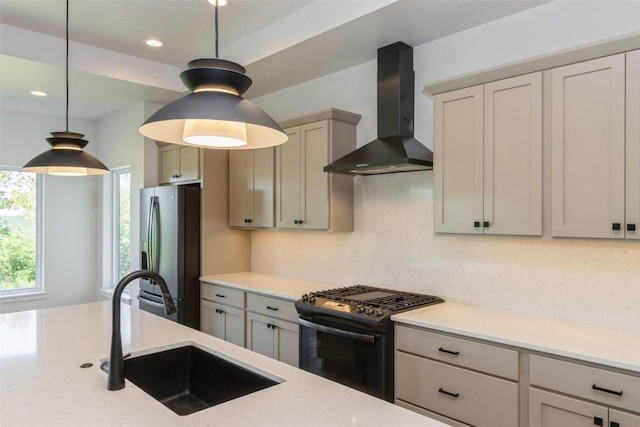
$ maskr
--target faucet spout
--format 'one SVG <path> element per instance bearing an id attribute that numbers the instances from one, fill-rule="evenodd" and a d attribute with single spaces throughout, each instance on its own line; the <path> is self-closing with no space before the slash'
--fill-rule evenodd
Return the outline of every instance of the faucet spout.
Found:
<path id="1" fill-rule="evenodd" d="M 109 366 L 107 389 L 111 391 L 119 390 L 125 387 L 124 374 L 124 363 L 122 349 L 120 304 L 121 296 L 125 287 L 134 280 L 140 278 L 147 278 L 156 282 L 161 288 L 166 315 L 172 314 L 177 312 L 174 302 L 167 285 L 165 281 L 159 274 L 149 270 L 139 270 L 131 273 L 124 277 L 116 286 L 114 290 L 112 306 L 112 333 Z"/>

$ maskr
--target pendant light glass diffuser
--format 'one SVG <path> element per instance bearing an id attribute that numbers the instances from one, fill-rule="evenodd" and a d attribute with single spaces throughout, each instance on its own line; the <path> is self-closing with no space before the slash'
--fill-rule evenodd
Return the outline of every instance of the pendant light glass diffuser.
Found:
<path id="1" fill-rule="evenodd" d="M 99 175 L 109 173 L 109 169 L 100 161 L 82 150 L 88 143 L 83 134 L 68 131 L 69 112 L 69 76 L 69 0 L 66 0 L 66 64 L 65 68 L 66 82 L 66 130 L 62 132 L 51 132 L 51 137 L 46 140 L 53 148 L 37 156 L 27 163 L 21 170 L 42 174 L 70 176 Z"/>
<path id="2" fill-rule="evenodd" d="M 254 149 L 275 146 L 286 142 L 288 137 L 276 122 L 256 105 L 240 96 L 251 87 L 252 81 L 245 73 L 245 68 L 236 63 L 218 58 L 218 4 L 215 5 L 216 58 L 197 59 L 189 62 L 188 69 L 180 74 L 180 78 L 191 93 L 163 107 L 142 124 L 139 130 L 146 137 L 163 142 L 207 148 L 230 149 Z"/>

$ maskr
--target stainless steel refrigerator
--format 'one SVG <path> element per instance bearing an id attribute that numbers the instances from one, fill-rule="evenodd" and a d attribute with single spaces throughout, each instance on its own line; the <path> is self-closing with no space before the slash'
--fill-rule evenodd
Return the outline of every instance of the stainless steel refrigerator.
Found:
<path id="1" fill-rule="evenodd" d="M 141 225 L 140 230 L 141 240 L 141 267 L 158 273 L 165 279 L 178 309 L 177 313 L 169 316 L 165 315 L 160 288 L 155 282 L 147 279 L 141 279 L 138 297 L 140 309 L 156 314 L 194 328 L 200 329 L 200 265 L 201 195 L 199 186 L 164 186 L 141 189 Z"/>

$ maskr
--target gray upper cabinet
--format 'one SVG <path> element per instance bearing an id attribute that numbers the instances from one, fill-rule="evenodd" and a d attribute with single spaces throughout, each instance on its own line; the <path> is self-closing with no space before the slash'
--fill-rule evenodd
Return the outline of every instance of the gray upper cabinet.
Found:
<path id="1" fill-rule="evenodd" d="M 349 175 L 329 173 L 323 171 L 324 166 L 336 159 L 354 150 L 356 146 L 356 127 L 361 115 L 335 109 L 325 111 L 280 123 L 290 139 L 286 143 L 276 147 L 276 228 L 342 231 L 353 231 L 353 177 Z"/>
<path id="2" fill-rule="evenodd" d="M 551 129 L 552 151 L 552 236 L 606 238 L 640 238 L 636 228 L 640 226 L 640 68 L 639 51 L 634 51 L 552 69 L 552 118 Z"/>
<path id="3" fill-rule="evenodd" d="M 434 137 L 435 231 L 449 233 L 492 234 L 509 235 L 542 235 L 542 72 L 530 74 L 436 95 L 434 101 Z"/>
<path id="4" fill-rule="evenodd" d="M 274 147 L 252 150 L 230 150 L 229 155 L 229 225 L 233 227 L 254 228 L 270 228 L 274 226 L 274 178 L 275 174 L 274 163 Z"/>
<path id="5" fill-rule="evenodd" d="M 190 146 L 169 144 L 159 148 L 160 164 L 160 171 L 159 184 L 177 184 L 196 181 L 200 179 L 200 153 L 198 148 Z"/>

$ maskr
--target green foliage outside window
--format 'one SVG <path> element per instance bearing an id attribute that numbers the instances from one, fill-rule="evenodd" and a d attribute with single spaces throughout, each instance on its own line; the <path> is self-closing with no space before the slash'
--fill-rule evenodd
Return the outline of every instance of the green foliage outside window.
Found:
<path id="1" fill-rule="evenodd" d="M 0 291 L 5 290 L 32 288 L 36 287 L 36 175 L 32 173 L 0 170 Z"/>
<path id="2" fill-rule="evenodd" d="M 117 174 L 118 196 L 118 249 L 118 281 L 131 271 L 130 264 L 130 172 Z"/>

